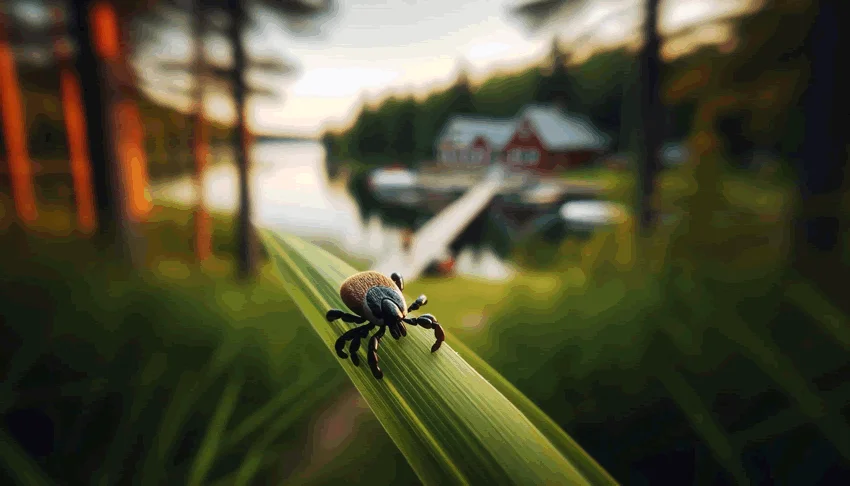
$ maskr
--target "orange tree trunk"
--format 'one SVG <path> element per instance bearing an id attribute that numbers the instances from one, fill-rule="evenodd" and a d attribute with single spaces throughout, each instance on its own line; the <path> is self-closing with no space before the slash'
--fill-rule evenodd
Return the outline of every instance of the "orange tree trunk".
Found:
<path id="1" fill-rule="evenodd" d="M 25 123 L 21 93 L 13 53 L 8 41 L 7 26 L 7 20 L 4 13 L 0 10 L 0 113 L 6 148 L 6 155 L 15 206 L 18 217 L 25 225 L 34 222 L 38 215 L 36 206 L 31 163 L 28 152 Z"/>

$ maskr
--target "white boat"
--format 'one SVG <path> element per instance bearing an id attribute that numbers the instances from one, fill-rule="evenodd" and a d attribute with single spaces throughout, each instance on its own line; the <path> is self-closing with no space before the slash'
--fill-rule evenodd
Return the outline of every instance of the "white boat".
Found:
<path id="1" fill-rule="evenodd" d="M 418 177 L 416 173 L 410 170 L 401 168 L 393 168 L 389 169 L 376 169 L 370 174 L 369 181 L 369 186 L 376 198 L 383 202 L 407 205 L 415 205 L 422 201 L 422 197 L 418 187 Z"/>

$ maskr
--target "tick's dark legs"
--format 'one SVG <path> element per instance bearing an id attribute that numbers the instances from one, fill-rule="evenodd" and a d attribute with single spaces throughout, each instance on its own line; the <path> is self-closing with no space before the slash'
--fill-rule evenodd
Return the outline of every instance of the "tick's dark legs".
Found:
<path id="1" fill-rule="evenodd" d="M 359 367 L 359 359 L 356 353 L 360 346 L 361 339 L 366 337 L 371 329 L 375 327 L 373 323 L 368 324 L 351 329 L 339 337 L 335 344 L 335 348 L 337 353 L 340 358 L 345 359 L 349 356 L 344 352 L 345 343 L 350 340 L 349 352 L 351 356 L 352 363 Z M 326 317 L 328 321 L 333 321 L 339 319 L 349 323 L 364 323 L 367 319 L 336 309 L 332 309 L 327 312 Z"/>
<path id="2" fill-rule="evenodd" d="M 365 318 L 336 309 L 330 309 L 326 314 L 326 319 L 330 322 L 335 320 L 342 319 L 344 322 L 361 324 L 367 321 Z"/>
<path id="3" fill-rule="evenodd" d="M 408 313 L 412 312 L 417 310 L 426 304 L 427 304 L 427 298 L 424 294 L 422 295 L 421 295 L 408 307 L 407 312 Z"/>
<path id="4" fill-rule="evenodd" d="M 342 334 L 337 340 L 335 344 L 335 349 L 338 356 L 342 359 L 348 358 L 348 356 L 344 350 L 346 342 L 351 341 L 349 348 L 352 362 L 355 366 L 359 366 L 359 358 L 356 353 L 360 346 L 360 340 L 368 336 L 369 331 L 375 327 L 375 325 L 369 322 L 368 324 L 352 329 Z"/>
<path id="5" fill-rule="evenodd" d="M 414 325 L 418 325 L 426 329 L 433 329 L 436 340 L 431 349 L 432 353 L 438 350 L 443 342 L 445 341 L 445 337 L 444 330 L 433 315 L 429 314 L 424 314 L 415 318 L 408 318 L 404 321 Z"/>
<path id="6" fill-rule="evenodd" d="M 368 333 L 376 326 L 370 323 L 350 330 L 341 335 L 337 340 L 335 344 L 335 349 L 339 357 L 343 359 L 350 357 L 352 362 L 355 366 L 359 366 L 360 362 L 357 353 L 361 344 L 361 339 L 368 337 Z M 377 353 L 380 341 L 388 328 L 382 325 L 379 330 L 370 338 L 367 351 L 367 360 L 372 372 L 376 379 L 382 379 L 383 373 L 378 364 L 379 359 Z M 350 341 L 347 355 L 344 349 L 347 341 Z"/>
<path id="7" fill-rule="evenodd" d="M 401 292 L 404 290 L 404 283 L 403 279 L 400 274 L 394 272 L 394 273 L 391 274 L 391 278 Z"/>
<path id="8" fill-rule="evenodd" d="M 386 331 L 386 327 L 381 327 L 370 339 L 367 352 L 367 357 L 368 363 L 372 371 L 373 375 L 376 379 L 382 379 L 383 373 L 378 364 L 379 359 L 377 353 L 380 341 Z"/>

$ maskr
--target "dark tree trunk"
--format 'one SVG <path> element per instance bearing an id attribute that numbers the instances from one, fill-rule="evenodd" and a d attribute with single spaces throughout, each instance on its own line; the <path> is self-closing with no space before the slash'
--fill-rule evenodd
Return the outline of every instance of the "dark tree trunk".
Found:
<path id="1" fill-rule="evenodd" d="M 113 108 L 121 98 L 122 82 L 127 82 L 111 63 L 104 62 L 97 54 L 97 41 L 94 35 L 98 34 L 92 26 L 91 10 L 97 2 L 93 0 L 72 0 L 69 4 L 69 29 L 79 46 L 76 61 L 76 70 L 80 77 L 80 83 L 84 88 L 82 94 L 90 154 L 98 232 L 102 242 L 116 250 L 119 258 L 132 262 L 137 262 L 136 246 L 132 242 L 134 233 L 128 213 L 128 198 L 117 145 L 117 127 L 113 118 Z"/>
<path id="2" fill-rule="evenodd" d="M 247 90 L 245 80 L 245 73 L 247 61 L 243 40 L 243 33 L 247 18 L 247 14 L 243 0 L 228 0 L 228 6 L 231 16 L 229 35 L 233 48 L 234 66 L 233 94 L 236 110 L 236 141 L 234 153 L 238 171 L 239 195 L 238 222 L 238 274 L 240 278 L 250 278 L 254 273 L 255 267 L 254 234 L 251 218 L 251 201 L 249 183 L 249 150 L 250 138 L 245 118 L 245 107 L 247 95 Z"/>
<path id="3" fill-rule="evenodd" d="M 96 221 L 89 150 L 89 140 L 85 131 L 86 122 L 84 113 L 85 109 L 82 99 L 83 90 L 73 64 L 74 60 L 67 37 L 67 22 L 58 6 L 53 6 L 51 12 L 51 18 L 54 24 L 51 30 L 54 57 L 59 69 L 60 81 L 60 90 L 69 156 L 70 168 L 72 173 L 78 229 L 85 234 L 89 234 L 94 230 Z"/>
<path id="4" fill-rule="evenodd" d="M 847 0 L 820 0 L 818 13 L 805 44 L 810 68 L 809 84 L 803 96 L 803 111 L 805 122 L 802 144 L 798 161 L 798 188 L 801 205 L 795 224 L 794 251 L 795 266 L 805 275 L 823 277 L 830 275 L 840 278 L 832 264 L 837 255 L 840 238 L 842 189 L 844 189 L 847 166 L 848 128 L 847 69 L 839 69 L 839 61 L 846 59 L 847 34 L 841 31 L 840 18 L 847 18 Z M 828 288 L 833 284 L 821 281 L 821 287 Z"/>
<path id="5" fill-rule="evenodd" d="M 639 59 L 641 128 L 642 138 L 639 149 L 638 172 L 638 195 L 637 214 L 639 231 L 644 235 L 648 234 L 655 224 L 656 211 L 653 205 L 656 177 L 660 169 L 659 154 L 663 136 L 663 110 L 660 97 L 660 73 L 661 69 L 660 50 L 660 40 L 657 27 L 659 0 L 646 0 L 646 16 L 644 32 L 645 40 Z"/>
<path id="6" fill-rule="evenodd" d="M 195 250 L 197 260 L 201 262 L 207 259 L 211 253 L 211 233 L 210 220 L 206 205 L 204 178 L 209 152 L 209 143 L 207 137 L 207 129 L 204 111 L 205 90 L 203 86 L 206 70 L 204 43 L 206 32 L 203 7 L 201 0 L 191 0 L 191 8 L 192 36 L 194 40 L 194 65 L 192 69 L 195 81 L 192 97 L 195 104 L 192 116 L 192 125 L 194 133 L 192 139 L 192 152 L 194 160 L 197 205 L 194 212 Z"/>

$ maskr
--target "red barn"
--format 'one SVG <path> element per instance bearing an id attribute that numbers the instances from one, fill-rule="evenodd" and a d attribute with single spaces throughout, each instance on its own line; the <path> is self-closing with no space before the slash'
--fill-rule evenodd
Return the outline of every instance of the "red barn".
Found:
<path id="1" fill-rule="evenodd" d="M 534 105 L 525 108 L 518 118 L 513 135 L 504 147 L 507 167 L 512 169 L 531 170 L 544 173 L 584 166 L 608 150 L 610 139 L 590 122 L 580 117 L 565 114 L 556 108 Z"/>

